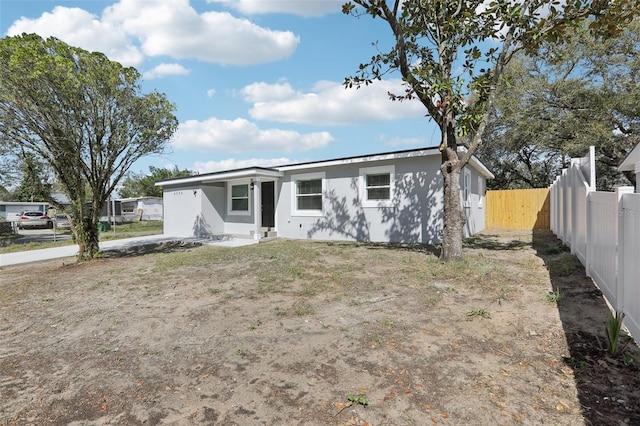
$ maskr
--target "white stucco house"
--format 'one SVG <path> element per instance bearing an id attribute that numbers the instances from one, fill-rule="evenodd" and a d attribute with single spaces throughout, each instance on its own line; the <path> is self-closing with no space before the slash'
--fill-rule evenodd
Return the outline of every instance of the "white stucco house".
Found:
<path id="1" fill-rule="evenodd" d="M 155 183 L 163 188 L 164 216 L 164 233 L 171 236 L 204 238 L 222 235 L 241 236 L 258 239 L 266 235 L 297 239 L 340 240 L 407 243 L 434 243 L 440 241 L 443 213 L 443 183 L 440 170 L 441 154 L 437 147 L 359 156 L 270 167 L 252 167 L 177 178 Z M 467 220 L 465 231 L 466 235 L 473 235 L 485 228 L 485 181 L 494 175 L 478 160 L 473 157 L 461 175 L 461 196 Z"/>

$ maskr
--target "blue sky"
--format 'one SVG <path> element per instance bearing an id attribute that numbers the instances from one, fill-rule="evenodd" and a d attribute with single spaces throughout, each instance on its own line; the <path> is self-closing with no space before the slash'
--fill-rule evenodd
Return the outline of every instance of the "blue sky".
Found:
<path id="1" fill-rule="evenodd" d="M 147 173 L 150 165 L 158 167 L 174 166 L 202 173 L 251 166 L 265 166 L 326 159 L 432 146 L 439 142 L 440 135 L 435 124 L 425 117 L 426 111 L 419 102 L 391 102 L 387 96 L 388 92 L 402 93 L 401 82 L 397 74 L 366 88 L 346 90 L 342 85 L 345 77 L 355 74 L 359 65 L 376 53 L 373 41 L 387 47 L 392 40 L 390 31 L 383 21 L 347 16 L 341 13 L 342 0 L 95 0 L 73 1 L 51 0 L 0 0 L 0 33 L 4 36 L 35 32 L 43 37 L 54 36 L 69 44 L 104 53 L 111 59 L 136 68 L 143 74 L 143 92 L 156 90 L 165 94 L 177 107 L 179 129 L 163 155 L 146 157 L 135 164 L 131 171 Z"/>

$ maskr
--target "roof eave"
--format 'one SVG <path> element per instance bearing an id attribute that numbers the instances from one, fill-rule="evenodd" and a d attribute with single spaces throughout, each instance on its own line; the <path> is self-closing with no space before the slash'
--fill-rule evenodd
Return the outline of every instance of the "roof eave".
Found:
<path id="1" fill-rule="evenodd" d="M 244 179 L 264 177 L 272 178 L 282 177 L 283 173 L 275 169 L 257 168 L 251 168 L 247 169 L 243 169 L 227 171 L 212 174 L 191 176 L 183 178 L 161 181 L 155 183 L 155 186 L 168 186 L 181 185 L 195 183 L 202 183 L 204 184 L 239 179 Z"/>
<path id="2" fill-rule="evenodd" d="M 619 166 L 618 169 L 620 171 L 636 171 L 636 165 L 640 163 L 640 144 L 636 145 Z"/>

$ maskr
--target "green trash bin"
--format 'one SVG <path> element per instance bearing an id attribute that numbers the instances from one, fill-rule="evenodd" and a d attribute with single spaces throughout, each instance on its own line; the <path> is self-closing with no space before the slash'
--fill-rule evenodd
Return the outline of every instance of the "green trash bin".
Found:
<path id="1" fill-rule="evenodd" d="M 102 221 L 98 222 L 98 232 L 102 232 L 107 231 L 110 229 L 110 225 L 108 221 Z"/>

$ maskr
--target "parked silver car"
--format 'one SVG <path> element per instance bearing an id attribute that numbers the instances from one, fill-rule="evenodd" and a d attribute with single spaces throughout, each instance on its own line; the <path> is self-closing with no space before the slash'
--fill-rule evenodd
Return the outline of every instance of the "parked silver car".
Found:
<path id="1" fill-rule="evenodd" d="M 55 229 L 69 229 L 71 228 L 69 220 L 66 214 L 56 214 L 53 219 L 53 222 Z"/>
<path id="2" fill-rule="evenodd" d="M 48 228 L 52 227 L 53 221 L 46 214 L 40 211 L 25 211 L 20 214 L 18 224 L 18 228 L 22 229 L 29 228 L 34 228 L 38 227 L 43 228 Z"/>

